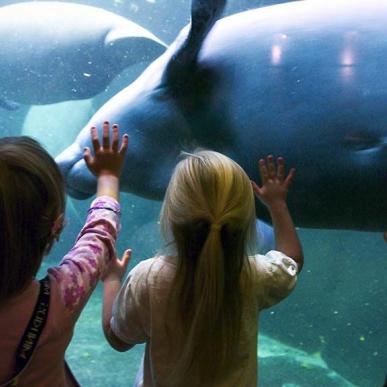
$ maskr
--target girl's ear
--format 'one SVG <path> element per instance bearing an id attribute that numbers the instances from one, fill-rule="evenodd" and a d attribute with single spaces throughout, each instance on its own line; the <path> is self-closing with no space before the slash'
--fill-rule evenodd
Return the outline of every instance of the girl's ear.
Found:
<path id="1" fill-rule="evenodd" d="M 51 232 L 45 248 L 44 255 L 48 255 L 54 243 L 54 240 L 59 241 L 59 238 L 62 231 L 65 225 L 65 220 L 64 215 L 62 212 L 55 220 L 51 229 Z"/>
<path id="2" fill-rule="evenodd" d="M 64 215 L 62 212 L 55 220 L 51 230 L 51 237 L 57 241 L 58 241 L 61 233 L 65 225 L 65 220 Z"/>

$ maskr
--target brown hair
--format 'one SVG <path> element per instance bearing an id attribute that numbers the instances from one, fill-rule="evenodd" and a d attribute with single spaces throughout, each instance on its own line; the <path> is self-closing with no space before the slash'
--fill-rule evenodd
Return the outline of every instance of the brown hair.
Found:
<path id="1" fill-rule="evenodd" d="M 0 138 L 0 302 L 5 300 L 19 293 L 29 284 L 39 269 L 43 256 L 50 248 L 55 236 L 52 231 L 56 219 L 65 211 L 65 197 L 64 182 L 60 171 L 54 160 L 38 142 L 26 136 Z"/>
<path id="2" fill-rule="evenodd" d="M 243 297 L 248 291 L 250 280 L 245 276 L 250 274 L 247 253 L 247 246 L 255 241 L 255 203 L 250 180 L 241 167 L 231 159 L 219 153 L 211 151 L 200 151 L 188 156 L 177 165 L 167 190 L 162 209 L 160 222 L 164 237 L 175 245 L 177 259 L 177 270 L 171 288 L 170 301 L 168 309 L 169 321 L 174 321 L 174 327 L 167 327 L 167 332 L 173 332 L 173 340 L 177 348 L 178 357 L 168 383 L 175 386 L 190 385 L 196 380 L 198 386 L 212 386 L 223 375 L 227 375 L 227 370 L 233 362 L 238 349 L 243 303 Z"/>

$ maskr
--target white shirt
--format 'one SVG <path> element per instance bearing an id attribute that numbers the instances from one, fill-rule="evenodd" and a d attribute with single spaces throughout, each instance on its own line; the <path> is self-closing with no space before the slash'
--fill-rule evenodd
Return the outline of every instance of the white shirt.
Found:
<path id="1" fill-rule="evenodd" d="M 169 287 L 172 281 L 176 268 L 175 257 L 158 256 L 141 262 L 131 270 L 114 304 L 111 327 L 116 336 L 128 344 L 146 343 L 143 365 L 143 371 L 137 379 L 137 386 L 152 387 L 167 387 L 165 380 L 173 365 L 170 359 L 171 355 L 166 330 L 165 312 L 168 300 Z M 290 293 L 296 283 L 297 275 L 297 265 L 295 261 L 278 251 L 271 251 L 264 255 L 257 255 L 249 257 L 253 271 L 252 280 L 256 298 L 251 298 L 249 304 L 245 306 L 243 311 L 240 344 L 240 353 L 232 371 L 227 374 L 227 380 L 218 382 L 216 387 L 257 387 L 257 340 L 259 311 L 278 303 Z"/>

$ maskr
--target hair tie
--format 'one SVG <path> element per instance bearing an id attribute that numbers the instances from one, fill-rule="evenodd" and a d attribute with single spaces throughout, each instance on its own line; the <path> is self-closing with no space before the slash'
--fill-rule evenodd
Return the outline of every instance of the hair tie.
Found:
<path id="1" fill-rule="evenodd" d="M 222 228 L 222 224 L 218 223 L 212 223 L 210 227 L 211 230 L 220 230 Z"/>

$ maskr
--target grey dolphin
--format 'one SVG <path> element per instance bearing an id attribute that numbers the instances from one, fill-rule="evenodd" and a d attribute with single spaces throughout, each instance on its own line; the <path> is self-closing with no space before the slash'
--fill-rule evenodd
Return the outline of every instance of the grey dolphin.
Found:
<path id="1" fill-rule="evenodd" d="M 89 98 L 103 91 L 111 80 L 125 68 L 135 63 L 152 60 L 158 57 L 165 49 L 165 44 L 146 29 L 118 15 L 99 8 L 72 3 L 46 1 L 48 2 L 24 2 L 0 7 L 0 106 L 9 109 L 15 108 L 14 102 L 26 104 L 48 104 L 66 100 L 82 99 Z"/>
<path id="2" fill-rule="evenodd" d="M 387 227 L 387 71 L 387 2 L 355 0 L 328 2 L 323 0 L 292 2 L 244 12 L 216 21 L 224 5 L 222 0 L 194 0 L 192 4 L 192 23 L 184 29 L 166 52 L 149 66 L 139 78 L 105 104 L 90 120 L 72 145 L 57 158 L 66 178 L 70 195 L 80 198 L 90 196 L 95 190 L 95 179 L 89 174 L 82 158 L 83 146 L 90 146 L 89 127 L 107 120 L 118 123 L 131 137 L 121 189 L 146 197 L 161 199 L 180 152 L 198 146 L 211 148 L 228 154 L 243 166 L 251 178 L 257 179 L 257 160 L 269 153 L 285 156 L 289 166 L 297 167 L 298 173 L 288 201 L 296 223 L 299 227 L 385 231 Z M 258 203 L 257 216 L 265 220 L 269 219 L 266 210 Z"/>

